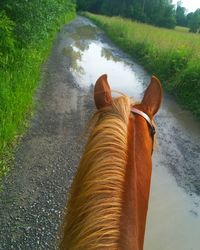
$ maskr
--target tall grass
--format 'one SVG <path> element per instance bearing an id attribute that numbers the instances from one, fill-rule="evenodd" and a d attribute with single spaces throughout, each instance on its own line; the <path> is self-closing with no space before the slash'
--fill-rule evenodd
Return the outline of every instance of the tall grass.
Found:
<path id="1" fill-rule="evenodd" d="M 175 95 L 178 101 L 185 107 L 193 112 L 196 116 L 200 118 L 200 35 L 174 30 L 165 29 L 143 24 L 126 19 L 123 19 L 119 17 L 108 17 L 99 15 L 95 15 L 88 13 L 84 14 L 99 25 L 116 44 L 129 54 L 135 58 L 148 70 L 159 77 L 164 84 L 164 87 L 170 92 Z"/>
<path id="2" fill-rule="evenodd" d="M 176 26 L 175 29 L 177 31 L 187 33 L 189 32 L 189 28 L 188 27 Z"/>
<path id="3" fill-rule="evenodd" d="M 46 36 L 47 37 L 38 43 L 30 44 L 29 48 L 16 49 L 13 54 L 9 58 L 9 62 L 6 67 L 0 68 L 0 179 L 6 174 L 9 169 L 9 163 L 12 158 L 12 153 L 13 147 L 17 142 L 19 137 L 25 130 L 34 107 L 34 94 L 40 82 L 41 66 L 47 58 L 56 34 L 62 24 L 67 23 L 75 17 L 75 12 L 69 12 L 59 17 L 57 21 Z"/>

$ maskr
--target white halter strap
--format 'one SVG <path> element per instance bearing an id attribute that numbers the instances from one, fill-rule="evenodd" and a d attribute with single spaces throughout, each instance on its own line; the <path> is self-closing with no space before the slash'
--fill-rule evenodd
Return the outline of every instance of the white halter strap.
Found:
<path id="1" fill-rule="evenodd" d="M 151 121 L 151 120 L 147 114 L 140 110 L 133 107 L 131 107 L 131 112 L 134 113 L 135 113 L 141 116 L 146 120 L 149 125 L 150 125 L 151 129 L 152 137 L 155 133 L 155 128 Z"/>

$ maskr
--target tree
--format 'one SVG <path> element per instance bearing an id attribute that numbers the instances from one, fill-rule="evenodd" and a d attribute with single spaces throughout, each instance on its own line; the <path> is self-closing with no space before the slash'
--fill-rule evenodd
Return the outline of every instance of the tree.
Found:
<path id="1" fill-rule="evenodd" d="M 100 0 L 102 1 L 96 0 L 77 0 L 78 9 L 83 10 L 87 10 L 92 12 L 105 14 L 111 16 L 121 16 L 126 17 L 153 24 L 154 25 L 161 26 L 169 28 L 174 28 L 176 23 L 174 6 L 170 0 Z"/>
<path id="2" fill-rule="evenodd" d="M 200 9 L 197 9 L 194 13 L 190 14 L 192 13 L 189 14 L 188 19 L 189 19 L 188 26 L 190 28 L 190 32 L 196 33 L 199 32 L 200 34 Z"/>
<path id="3" fill-rule="evenodd" d="M 88 11 L 96 13 L 99 13 L 100 8 L 101 10 L 102 1 L 100 0 L 78 0 L 77 3 L 77 9 L 79 10 Z"/>
<path id="4" fill-rule="evenodd" d="M 146 0 L 146 4 L 144 8 L 144 12 L 146 16 L 146 22 L 150 23 L 157 26 L 165 27 L 170 28 L 174 28 L 176 24 L 175 16 L 175 12 L 174 7 L 169 0 Z"/>
<path id="5" fill-rule="evenodd" d="M 182 3 L 180 0 L 177 4 L 176 13 L 176 19 L 177 25 L 182 26 L 187 26 L 187 22 L 186 11 L 186 9 L 180 5 L 182 5 Z"/>

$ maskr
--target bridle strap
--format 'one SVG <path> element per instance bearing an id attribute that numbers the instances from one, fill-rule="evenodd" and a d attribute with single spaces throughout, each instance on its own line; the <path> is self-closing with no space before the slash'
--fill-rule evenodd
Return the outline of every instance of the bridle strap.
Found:
<path id="1" fill-rule="evenodd" d="M 148 123 L 151 127 L 153 126 L 151 121 L 148 115 L 142 111 L 133 107 L 131 108 L 131 112 L 138 114 L 144 118 Z"/>
<path id="2" fill-rule="evenodd" d="M 137 114 L 143 117 L 147 122 L 147 123 L 149 126 L 151 130 L 151 135 L 153 143 L 154 141 L 154 136 L 156 132 L 155 129 L 154 125 L 153 125 L 151 120 L 147 114 L 140 110 L 133 107 L 131 107 L 131 112 L 135 114 Z M 153 150 L 152 148 L 152 152 L 153 154 Z"/>

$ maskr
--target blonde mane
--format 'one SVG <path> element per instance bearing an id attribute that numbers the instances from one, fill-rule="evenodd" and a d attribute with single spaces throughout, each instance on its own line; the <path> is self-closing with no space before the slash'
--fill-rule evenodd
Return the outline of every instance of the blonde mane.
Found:
<path id="1" fill-rule="evenodd" d="M 124 185 L 128 153 L 128 126 L 130 113 L 131 101 L 128 96 L 121 96 L 114 99 L 111 106 L 101 109 L 95 113 L 96 123 L 87 143 L 72 185 L 63 229 L 64 236 L 60 245 L 60 249 L 81 250 L 106 249 L 118 249 L 119 245 L 120 231 L 120 219 L 122 207 L 122 197 Z"/>

